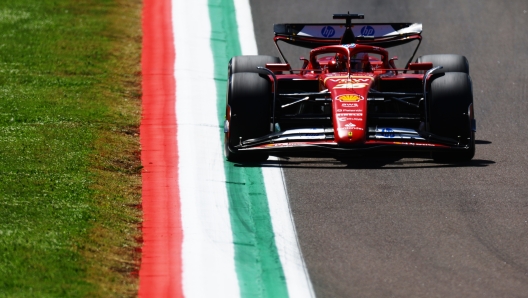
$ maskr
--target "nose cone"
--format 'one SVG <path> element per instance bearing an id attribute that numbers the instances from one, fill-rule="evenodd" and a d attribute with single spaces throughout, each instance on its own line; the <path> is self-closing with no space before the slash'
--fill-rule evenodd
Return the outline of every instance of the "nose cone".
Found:
<path id="1" fill-rule="evenodd" d="M 372 76 L 346 76 L 341 78 L 335 77 L 326 78 L 325 85 L 331 92 L 332 97 L 333 119 L 335 141 L 339 144 L 357 144 L 366 142 L 367 99 L 368 93 L 373 80 Z"/>

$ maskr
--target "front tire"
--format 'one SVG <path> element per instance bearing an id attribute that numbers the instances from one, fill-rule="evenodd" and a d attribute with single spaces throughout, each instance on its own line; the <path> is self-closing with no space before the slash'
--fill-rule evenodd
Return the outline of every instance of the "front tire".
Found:
<path id="1" fill-rule="evenodd" d="M 266 160 L 270 155 L 256 151 L 240 151 L 235 147 L 245 140 L 261 137 L 270 133 L 270 112 L 271 84 L 267 77 L 255 73 L 244 72 L 231 74 L 228 85 L 227 102 L 228 106 L 226 118 L 228 125 L 228 132 L 225 133 L 224 144 L 225 153 L 227 160 L 239 162 L 257 162 Z"/>
<path id="2" fill-rule="evenodd" d="M 449 73 L 435 75 L 430 86 L 430 99 L 429 116 L 430 132 L 439 136 L 458 140 L 460 145 L 467 146 L 466 150 L 443 152 L 433 152 L 433 158 L 436 160 L 457 162 L 470 160 L 474 157 L 475 151 L 475 141 L 474 132 L 471 127 L 470 108 L 473 103 L 472 83 L 470 77 L 466 73 L 458 72 L 447 72 Z"/>

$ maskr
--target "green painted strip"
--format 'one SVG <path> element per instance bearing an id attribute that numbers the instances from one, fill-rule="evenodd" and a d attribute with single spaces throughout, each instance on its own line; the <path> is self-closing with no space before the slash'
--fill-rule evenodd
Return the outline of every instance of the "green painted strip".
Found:
<path id="1" fill-rule="evenodd" d="M 233 163 L 224 162 L 225 168 L 226 180 L 231 183 L 226 183 L 229 198 L 231 222 L 232 226 L 235 251 L 235 264 L 242 297 L 288 297 L 287 287 L 283 270 L 276 247 L 267 198 L 261 169 L 252 167 L 236 167 Z M 225 114 L 225 98 L 227 82 L 227 66 L 230 58 L 241 54 L 236 21 L 234 4 L 232 0 L 209 0 L 209 10 L 212 28 L 211 42 L 214 59 L 215 79 L 217 90 L 218 116 L 219 122 L 222 128 Z M 223 138 L 223 132 L 219 137 Z"/>

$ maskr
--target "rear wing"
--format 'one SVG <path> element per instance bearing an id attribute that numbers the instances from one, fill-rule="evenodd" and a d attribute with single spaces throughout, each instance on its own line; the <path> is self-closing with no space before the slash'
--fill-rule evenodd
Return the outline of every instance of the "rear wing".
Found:
<path id="1" fill-rule="evenodd" d="M 345 34 L 346 24 L 329 23 L 327 24 L 274 24 L 275 43 L 280 40 L 290 44 L 311 49 L 328 45 L 336 45 L 340 44 L 342 36 Z M 397 46 L 416 40 L 421 41 L 422 24 L 418 23 L 363 23 L 361 24 L 351 24 L 351 29 L 356 39 L 355 43 L 369 45 L 378 46 L 386 48 Z"/>

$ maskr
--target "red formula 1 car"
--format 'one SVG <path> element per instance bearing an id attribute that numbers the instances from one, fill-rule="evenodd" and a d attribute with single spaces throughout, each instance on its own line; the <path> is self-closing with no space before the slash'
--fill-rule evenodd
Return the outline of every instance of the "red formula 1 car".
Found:
<path id="1" fill-rule="evenodd" d="M 364 19 L 362 14 L 335 14 L 333 19 L 344 19 L 345 24 L 274 24 L 275 42 L 284 62 L 277 57 L 265 56 L 236 56 L 230 60 L 225 127 L 225 154 L 229 161 L 263 161 L 270 156 L 344 156 L 375 151 L 391 151 L 428 152 L 433 159 L 458 162 L 471 160 L 475 153 L 475 125 L 472 88 L 467 58 L 459 55 L 424 55 L 411 63 L 421 41 L 422 24 L 400 23 L 352 24 L 352 19 Z M 301 58 L 304 62 L 301 69 L 293 70 L 278 45 L 279 41 L 311 49 L 308 59 Z M 404 44 L 412 41 L 418 41 L 418 45 L 404 68 L 397 69 L 386 48 Z"/>

